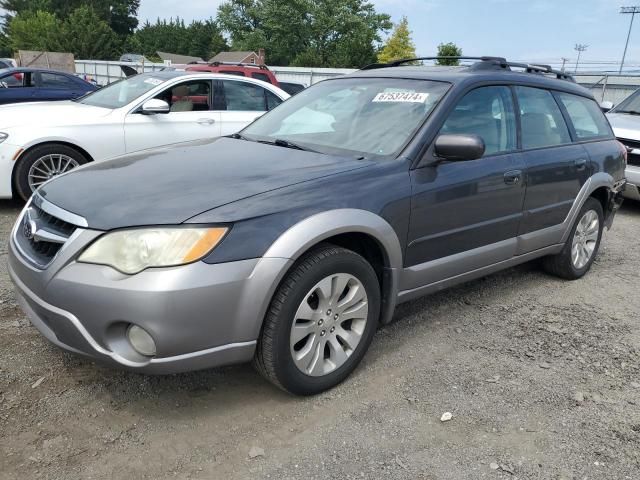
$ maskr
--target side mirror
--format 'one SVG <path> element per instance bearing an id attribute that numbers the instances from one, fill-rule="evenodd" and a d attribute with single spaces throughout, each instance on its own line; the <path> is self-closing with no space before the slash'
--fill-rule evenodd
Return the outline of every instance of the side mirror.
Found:
<path id="1" fill-rule="evenodd" d="M 604 101 L 600 103 L 600 107 L 602 111 L 606 113 L 607 112 L 614 108 L 614 103 L 610 101 Z"/>
<path id="2" fill-rule="evenodd" d="M 150 99 L 143 104 L 141 109 L 143 114 L 147 115 L 160 114 L 165 114 L 170 112 L 170 108 L 169 104 L 165 101 L 158 99 Z"/>
<path id="3" fill-rule="evenodd" d="M 480 136 L 471 134 L 444 134 L 437 137 L 435 144 L 435 148 L 434 152 L 435 156 L 445 160 L 456 161 L 465 161 L 479 159 L 485 154 L 485 145 L 484 141 Z"/>

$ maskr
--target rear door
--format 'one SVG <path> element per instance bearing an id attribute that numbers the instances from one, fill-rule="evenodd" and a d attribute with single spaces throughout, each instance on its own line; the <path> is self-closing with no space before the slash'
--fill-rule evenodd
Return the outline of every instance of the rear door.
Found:
<path id="1" fill-rule="evenodd" d="M 221 135 L 229 135 L 239 131 L 259 117 L 282 102 L 276 95 L 263 87 L 247 81 L 237 80 L 220 80 L 215 82 L 215 95 L 214 106 L 220 115 L 221 121 Z"/>
<path id="2" fill-rule="evenodd" d="M 170 106 L 170 112 L 165 114 L 144 115 L 139 108 L 128 114 L 125 120 L 125 136 L 127 153 L 165 145 L 207 139 L 213 139 L 220 136 L 220 114 L 212 110 L 212 80 L 191 80 L 174 84 L 159 94 L 155 98 L 166 101 Z"/>
<path id="3" fill-rule="evenodd" d="M 481 159 L 465 161 L 442 161 L 434 165 L 416 169 L 411 172 L 413 193 L 409 237 L 405 266 L 423 270 L 423 275 L 413 274 L 403 289 L 415 288 L 511 258 L 515 251 L 516 238 L 521 218 L 525 188 L 522 179 L 524 164 L 517 150 L 517 125 L 512 90 L 507 86 L 484 86 L 470 91 L 457 103 L 440 130 L 440 134 L 475 134 L 483 138 L 486 146 L 485 154 Z M 449 261 L 427 264 L 444 257 L 451 257 Z"/>
<path id="4" fill-rule="evenodd" d="M 590 176 L 590 163 L 588 154 L 583 145 L 573 143 L 570 128 L 565 119 L 560 105 L 551 91 L 545 89 L 521 86 L 514 87 L 518 100 L 521 129 L 522 154 L 526 165 L 526 194 L 524 206 L 524 214 L 519 233 L 523 235 L 563 223 L 567 216 L 581 188 Z M 537 243 L 521 242 L 519 254 L 545 246 Z"/>

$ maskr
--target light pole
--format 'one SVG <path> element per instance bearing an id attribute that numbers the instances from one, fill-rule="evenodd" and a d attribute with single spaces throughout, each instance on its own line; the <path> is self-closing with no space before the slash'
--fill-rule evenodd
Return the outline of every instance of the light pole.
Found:
<path id="1" fill-rule="evenodd" d="M 576 44 L 574 49 L 578 52 L 578 56 L 576 61 L 575 72 L 573 73 L 577 73 L 581 54 L 583 52 L 588 48 L 588 45 L 582 44 Z"/>
<path id="2" fill-rule="evenodd" d="M 630 7 L 621 7 L 620 14 L 631 14 L 631 19 L 630 24 L 623 55 L 619 71 L 621 75 L 623 68 L 627 51 L 631 33 L 635 15 L 636 13 L 640 13 L 640 6 L 632 6 Z"/>

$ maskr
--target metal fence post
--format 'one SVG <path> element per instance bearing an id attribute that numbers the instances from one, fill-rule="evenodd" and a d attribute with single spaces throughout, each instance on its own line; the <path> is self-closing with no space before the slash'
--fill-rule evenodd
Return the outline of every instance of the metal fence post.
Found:
<path id="1" fill-rule="evenodd" d="M 608 74 L 606 74 L 604 79 L 602 91 L 602 95 L 601 102 L 604 102 L 605 98 L 606 91 L 608 82 Z"/>

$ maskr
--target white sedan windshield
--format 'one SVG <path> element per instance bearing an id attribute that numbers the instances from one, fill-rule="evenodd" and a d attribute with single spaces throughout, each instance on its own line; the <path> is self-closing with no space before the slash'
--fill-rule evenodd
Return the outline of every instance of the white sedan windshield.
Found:
<path id="1" fill-rule="evenodd" d="M 241 133 L 245 138 L 270 142 L 278 140 L 288 141 L 324 153 L 339 153 L 386 157 L 396 155 L 411 138 L 449 87 L 447 83 L 423 80 L 413 80 L 393 78 L 351 78 L 325 81 L 300 93 L 249 126 Z"/>
<path id="2" fill-rule="evenodd" d="M 131 77 L 114 83 L 100 89 L 89 95 L 77 101 L 83 104 L 100 107 L 114 109 L 122 107 L 132 102 L 139 97 L 165 82 L 167 80 L 154 77 L 152 74 L 144 74 Z"/>

